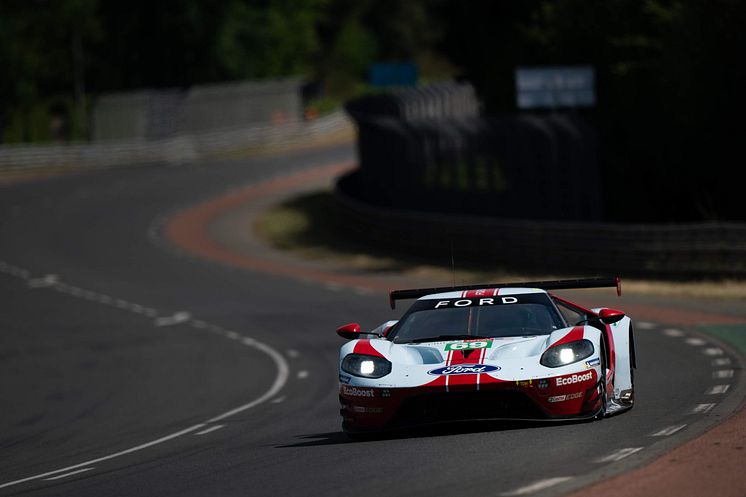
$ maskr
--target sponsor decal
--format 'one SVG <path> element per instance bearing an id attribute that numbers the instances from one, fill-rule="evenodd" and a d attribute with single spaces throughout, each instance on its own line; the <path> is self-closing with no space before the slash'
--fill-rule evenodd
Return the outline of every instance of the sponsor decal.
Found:
<path id="1" fill-rule="evenodd" d="M 435 309 L 447 307 L 457 307 L 480 306 L 502 304 L 513 304 L 518 303 L 518 298 L 510 296 L 506 296 L 504 297 L 480 298 L 453 300 L 441 300 L 437 302 L 434 307 Z"/>
<path id="2" fill-rule="evenodd" d="M 532 384 L 532 380 L 518 380 L 520 381 L 516 381 L 516 385 L 520 387 L 530 387 Z"/>
<path id="3" fill-rule="evenodd" d="M 543 389 L 545 389 L 549 387 L 549 380 L 547 379 L 539 379 L 537 383 L 538 388 Z"/>
<path id="4" fill-rule="evenodd" d="M 343 394 L 354 397 L 364 397 L 373 398 L 375 395 L 373 389 L 369 389 L 350 387 L 343 385 L 342 390 Z"/>
<path id="5" fill-rule="evenodd" d="M 357 406 L 353 406 L 353 411 L 357 413 L 372 413 L 379 414 L 383 412 L 383 409 L 379 407 L 371 407 Z"/>
<path id="6" fill-rule="evenodd" d="M 486 348 L 490 348 L 492 345 L 492 341 L 488 340 L 480 340 L 476 341 L 469 341 L 449 343 L 445 345 L 445 349 L 443 349 L 447 351 L 460 350 L 470 350 Z"/>
<path id="7" fill-rule="evenodd" d="M 593 376 L 593 371 L 588 372 L 583 374 L 577 374 L 567 377 L 560 377 L 556 378 L 556 386 L 561 386 L 570 385 L 583 382 L 585 381 L 592 380 Z"/>
<path id="8" fill-rule="evenodd" d="M 586 361 L 586 363 L 585 363 L 587 368 L 591 368 L 600 365 L 600 358 L 596 358 Z"/>
<path id="9" fill-rule="evenodd" d="M 347 384 L 351 381 L 351 377 L 349 376 L 344 375 L 341 374 L 340 373 L 339 378 L 340 383 Z"/>
<path id="10" fill-rule="evenodd" d="M 475 374 L 480 374 L 490 372 L 499 371 L 501 368 L 497 366 L 486 365 L 482 364 L 459 364 L 435 369 L 428 371 L 428 374 L 433 375 L 452 375 Z"/>
<path id="11" fill-rule="evenodd" d="M 582 392 L 578 392 L 570 394 L 550 397 L 546 400 L 551 403 L 561 402 L 581 398 L 583 394 Z"/>

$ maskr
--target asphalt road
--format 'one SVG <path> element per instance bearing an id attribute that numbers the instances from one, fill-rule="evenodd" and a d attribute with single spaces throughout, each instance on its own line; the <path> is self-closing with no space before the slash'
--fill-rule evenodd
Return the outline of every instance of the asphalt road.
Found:
<path id="1" fill-rule="evenodd" d="M 355 320 L 369 328 L 396 316 L 382 295 L 341 291 L 283 276 L 254 273 L 181 256 L 165 248 L 158 229 L 164 218 L 184 207 L 244 185 L 324 164 L 354 159 L 350 146 L 280 156 L 179 166 L 112 170 L 0 187 L 0 495 L 151 496 L 376 495 L 555 495 L 644 463 L 691 438 L 734 411 L 742 399 L 738 357 L 690 329 L 649 321 L 637 324 L 638 370 L 636 376 L 637 406 L 626 414 L 591 423 L 485 423 L 418 430 L 374 441 L 352 442 L 339 432 L 336 361 L 341 339 L 333 332 L 338 325 Z M 625 308 L 611 291 L 597 302 Z M 725 392 L 711 393 L 719 385 L 728 385 Z"/>

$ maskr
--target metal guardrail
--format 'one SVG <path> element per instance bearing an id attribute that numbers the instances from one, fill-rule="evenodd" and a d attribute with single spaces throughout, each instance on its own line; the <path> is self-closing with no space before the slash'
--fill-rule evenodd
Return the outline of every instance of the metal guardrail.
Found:
<path id="1" fill-rule="evenodd" d="M 613 273 L 625 277 L 651 277 L 669 279 L 697 279 L 746 278 L 746 224 L 713 222 L 673 225 L 543 221 L 427 213 L 378 207 L 361 201 L 350 195 L 345 186 L 347 175 L 338 182 L 336 196 L 344 214 L 349 234 L 372 245 L 385 246 L 390 250 L 393 244 L 398 251 L 415 255 L 427 253 L 430 258 L 442 253 L 442 260 L 448 262 L 453 249 L 458 262 L 472 266 L 491 265 L 516 270 L 542 272 L 552 274 L 570 273 L 584 275 Z"/>
<path id="2" fill-rule="evenodd" d="M 276 125 L 224 129 L 157 140 L 119 141 L 62 145 L 0 145 L 0 172 L 19 172 L 50 168 L 107 168 L 156 163 L 181 163 L 244 151 L 263 146 L 289 144 L 353 130 L 353 123 L 341 111 L 310 121 L 297 121 Z"/>

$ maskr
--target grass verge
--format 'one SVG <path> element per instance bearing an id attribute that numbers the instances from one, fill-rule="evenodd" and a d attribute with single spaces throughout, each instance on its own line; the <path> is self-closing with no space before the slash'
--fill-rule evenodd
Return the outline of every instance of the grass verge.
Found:
<path id="1" fill-rule="evenodd" d="M 698 328 L 706 333 L 716 337 L 727 343 L 743 353 L 746 354 L 746 325 L 742 324 L 725 324 L 721 325 L 702 325 Z"/>
<path id="2" fill-rule="evenodd" d="M 498 263 L 486 261 L 466 265 L 456 257 L 455 278 L 450 254 L 408 253 L 397 252 L 395 240 L 388 244 L 372 244 L 362 241 L 350 232 L 349 220 L 342 209 L 336 202 L 331 191 L 326 190 L 303 195 L 293 198 L 266 211 L 256 218 L 254 227 L 257 235 L 267 243 L 276 248 L 290 252 L 305 260 L 333 262 L 344 268 L 364 272 L 396 272 L 462 284 L 499 281 L 577 277 L 577 275 L 515 272 Z M 638 294 L 646 294 L 696 298 L 739 299 L 746 300 L 746 281 L 701 281 L 677 282 L 625 279 L 624 284 L 625 289 Z"/>

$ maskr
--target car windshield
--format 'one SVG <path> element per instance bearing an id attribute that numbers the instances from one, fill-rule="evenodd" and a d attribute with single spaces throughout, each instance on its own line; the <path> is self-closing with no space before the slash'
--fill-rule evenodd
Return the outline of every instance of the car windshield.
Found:
<path id="1" fill-rule="evenodd" d="M 417 301 L 402 318 L 388 337 L 397 343 L 422 342 L 441 340 L 450 340 L 486 337 L 545 335 L 566 325 L 546 294 L 542 293 L 532 293 L 493 298 L 431 299 Z"/>

